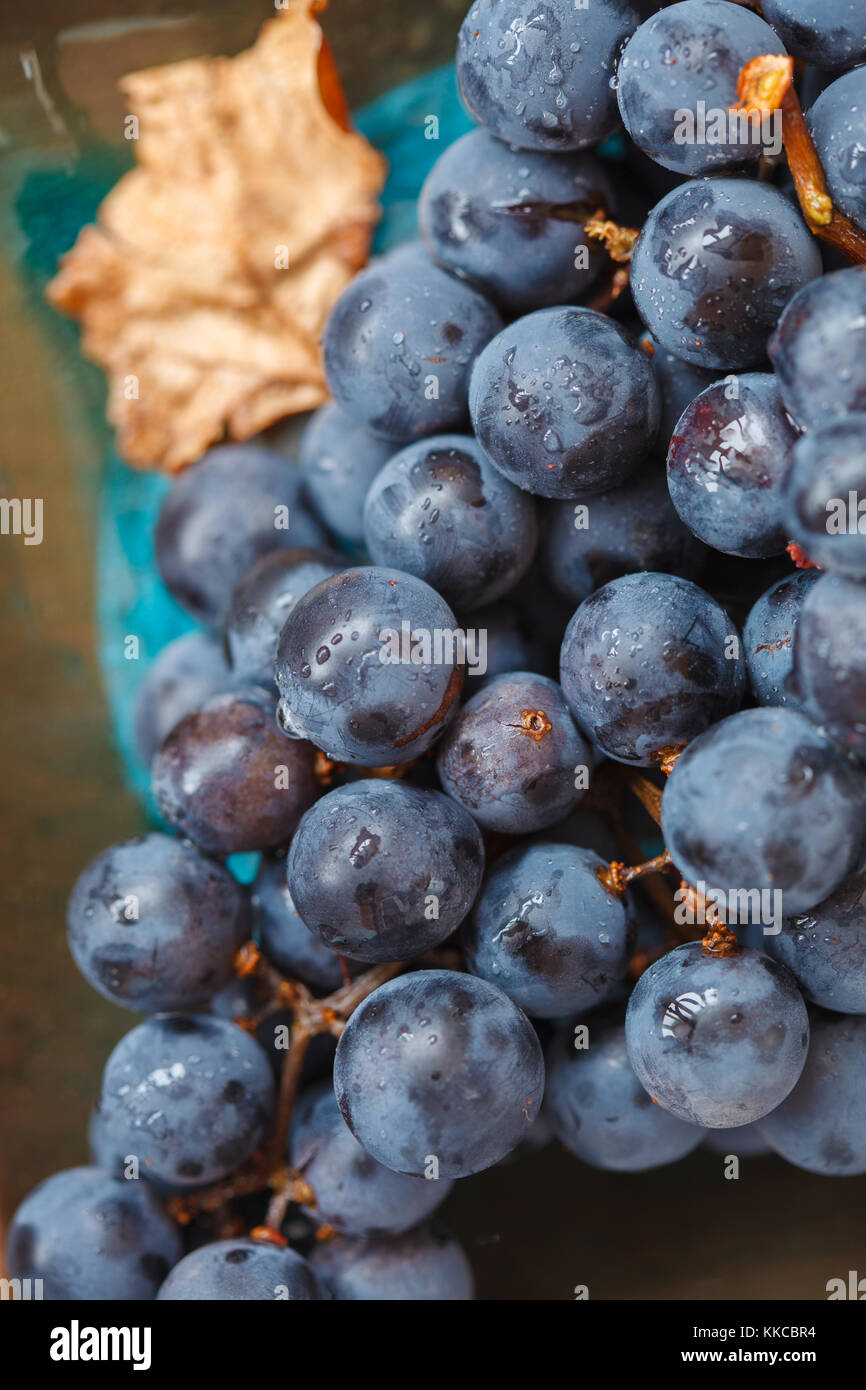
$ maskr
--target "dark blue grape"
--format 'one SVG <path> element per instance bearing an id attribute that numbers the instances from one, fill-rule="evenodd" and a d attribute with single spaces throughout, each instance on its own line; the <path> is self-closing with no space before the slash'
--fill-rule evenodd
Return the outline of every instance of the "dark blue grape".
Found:
<path id="1" fill-rule="evenodd" d="M 508 1154 L 500 1161 L 500 1165 L 506 1167 L 523 1164 L 526 1160 L 533 1158 L 549 1145 L 554 1137 L 544 1106 L 535 1123 L 524 1139 Z"/>
<path id="2" fill-rule="evenodd" d="M 724 957 L 707 953 L 700 942 L 688 942 L 653 963 L 638 980 L 628 1004 L 625 1027 L 629 1058 L 637 1076 L 654 1101 L 681 1119 L 707 1128 L 730 1128 L 758 1120 L 783 1101 L 797 1081 L 805 1063 L 809 1040 L 808 1012 L 793 977 L 786 968 L 759 951 L 741 947 L 736 954 Z"/>
<path id="3" fill-rule="evenodd" d="M 844 880 L 830 897 L 808 911 L 788 920 L 780 934 L 766 937 L 766 949 L 774 958 L 783 962 L 794 974 L 805 997 L 810 1001 L 830 1010 L 846 1013 L 866 1014 L 866 871 L 861 871 Z"/>
<path id="4" fill-rule="evenodd" d="M 728 0 L 684 0 L 666 7 L 640 25 L 624 47 L 617 74 L 617 95 L 624 126 L 639 148 L 664 167 L 691 176 L 756 159 L 764 153 L 760 121 L 735 124 L 728 113 L 736 105 L 738 77 L 743 66 L 758 55 L 780 52 L 780 45 L 773 31 L 760 17 L 742 6 L 732 11 Z M 727 139 L 715 141 L 720 117 Z M 693 119 L 688 125 L 683 118 L 686 113 Z"/>
<path id="5" fill-rule="evenodd" d="M 858 581 L 866 581 L 866 505 L 866 413 L 854 413 L 815 426 L 799 439 L 794 449 L 792 465 L 783 483 L 783 510 L 790 537 L 797 542 L 813 562 L 836 573 Z"/>
<path id="6" fill-rule="evenodd" d="M 726 1157 L 731 1155 L 740 1158 L 748 1158 L 762 1156 L 772 1153 L 772 1149 L 761 1134 L 757 1124 L 740 1126 L 730 1129 L 718 1129 L 706 1131 L 703 1141 L 703 1147 L 716 1154 Z"/>
<path id="7" fill-rule="evenodd" d="M 752 692 L 760 704 L 770 706 L 785 706 L 799 709 L 799 702 L 790 690 L 788 678 L 792 670 L 794 636 L 802 606 L 812 586 L 820 576 L 816 569 L 801 569 L 777 582 L 760 597 L 751 609 L 743 630 L 744 653 Z"/>
<path id="8" fill-rule="evenodd" d="M 829 273 L 805 286 L 788 304 L 766 349 L 778 378 L 786 408 L 803 430 L 826 424 L 830 417 L 853 411 L 866 412 L 866 265 Z"/>
<path id="9" fill-rule="evenodd" d="M 581 603 L 591 592 L 623 574 L 644 570 L 694 577 L 707 551 L 680 520 L 671 501 L 662 467 L 647 465 L 639 474 L 613 489 L 583 503 L 564 501 L 549 504 L 544 515 L 546 523 L 543 557 L 547 574 L 557 589 L 575 604 Z"/>
<path id="10" fill-rule="evenodd" d="M 207 452 L 202 459 L 186 468 L 163 501 L 156 529 L 156 560 L 160 575 L 176 599 L 198 620 L 214 626 L 219 620 L 233 589 L 260 556 L 278 548 L 322 545 L 325 532 L 300 502 L 300 472 L 274 450 L 253 443 L 220 446 Z"/>
<path id="11" fill-rule="evenodd" d="M 664 840 L 678 869 L 691 884 L 702 882 L 715 892 L 781 895 L 782 912 L 789 916 L 805 911 L 826 898 L 861 861 L 866 794 L 863 777 L 802 714 L 787 708 L 743 710 L 703 734 L 681 754 L 665 787 L 662 810 Z"/>
<path id="12" fill-rule="evenodd" d="M 526 149 L 562 151 L 579 149 L 600 142 L 618 126 L 618 115 L 612 81 L 621 44 L 638 25 L 638 15 L 622 0 L 595 0 L 578 8 L 572 0 L 479 0 L 470 7 L 461 27 L 457 47 L 457 71 L 462 97 L 473 116 L 502 140 Z"/>
<path id="13" fill-rule="evenodd" d="M 312 804 L 319 790 L 313 771 L 313 749 L 309 744 L 285 740 L 277 726 L 275 700 L 261 687 L 248 685 L 215 696 L 175 726 L 152 763 L 152 789 L 158 807 L 164 818 L 203 850 L 221 854 L 266 849 L 287 843 L 304 811 Z"/>
<path id="14" fill-rule="evenodd" d="M 368 766 L 387 766 L 412 760 L 433 743 L 456 708 L 463 682 L 463 666 L 455 616 L 443 599 L 423 581 L 402 572 L 378 567 L 350 569 L 316 586 L 298 602 L 282 630 L 275 670 L 281 699 L 280 720 L 286 733 L 310 740 L 336 760 Z"/>
<path id="15" fill-rule="evenodd" d="M 399 1174 L 377 1162 L 363 1149 L 347 1127 L 329 1082 L 301 1095 L 295 1114 L 289 1148 L 289 1161 L 309 1184 L 315 1196 L 315 1207 L 309 1214 L 345 1235 L 360 1237 L 399 1234 L 429 1217 L 447 1196 L 453 1182 Z"/>
<path id="16" fill-rule="evenodd" d="M 23 1201 L 12 1218 L 6 1251 L 9 1278 L 43 1280 L 42 1297 L 50 1301 L 150 1300 L 183 1251 L 179 1234 L 146 1182 L 115 1180 L 96 1167 L 80 1167 L 58 1172 L 41 1183 Z"/>
<path id="17" fill-rule="evenodd" d="M 625 977 L 634 935 L 626 902 L 605 890 L 597 875 L 604 862 L 592 851 L 548 841 L 514 849 L 497 860 L 486 879 L 472 914 L 460 932 L 469 971 L 497 986 L 533 1017 L 554 1018 L 589 1009 L 608 998 Z"/>
<path id="18" fill-rule="evenodd" d="M 156 752 L 172 728 L 185 716 L 197 708 L 227 683 L 230 674 L 221 646 L 209 632 L 193 631 L 180 636 L 162 648 L 151 664 L 135 696 L 135 741 L 141 760 L 149 766 Z"/>
<path id="19" fill-rule="evenodd" d="M 808 113 L 808 125 L 826 180 L 828 191 L 836 208 L 862 229 L 866 230 L 866 67 L 857 67 L 841 76 L 822 92 Z M 860 40 L 863 50 L 861 61 L 866 57 L 866 22 L 860 9 Z"/>
<path id="20" fill-rule="evenodd" d="M 469 374 L 474 357 L 503 324 L 498 312 L 478 291 L 434 265 L 420 246 L 410 245 L 371 263 L 348 286 L 330 312 L 323 334 L 325 371 L 332 394 L 344 413 L 375 434 L 408 439 L 464 426 Z"/>
<path id="21" fill-rule="evenodd" d="M 762 13 L 766 21 L 774 28 L 791 54 L 825 71 L 849 67 L 866 60 L 866 27 L 861 0 L 762 0 Z M 770 48 L 767 52 L 775 52 L 778 48 Z"/>
<path id="22" fill-rule="evenodd" d="M 275 552 L 261 558 L 241 580 L 232 593 L 224 618 L 224 641 L 232 668 L 239 675 L 269 683 L 272 679 L 279 637 L 289 615 L 300 598 L 323 580 L 340 572 L 345 564 L 337 555 L 324 551 L 294 549 Z"/>
<path id="23" fill-rule="evenodd" d="M 515 585 L 532 562 L 538 538 L 537 508 L 534 499 L 508 482 L 490 461 L 478 442 L 469 435 L 447 434 L 409 444 L 384 466 L 370 487 L 364 509 L 364 536 L 373 563 L 404 571 L 429 583 L 446 601 L 461 612 L 498 599 Z"/>
<path id="24" fill-rule="evenodd" d="M 655 206 L 645 223 L 632 257 L 630 283 L 634 303 L 645 325 L 666 349 L 701 367 L 731 371 L 761 364 L 768 338 L 786 304 L 797 291 L 821 274 L 821 258 L 816 243 L 792 202 L 771 185 L 738 178 L 696 179 L 672 190 Z"/>
<path id="25" fill-rule="evenodd" d="M 651 447 L 659 420 L 659 392 L 647 354 L 632 346 L 620 326 L 592 309 L 560 307 L 542 310 L 515 321 L 490 341 L 478 358 L 471 376 L 469 405 L 474 431 L 496 467 L 518 486 L 545 497 L 575 498 L 609 490 L 631 474 Z"/>
<path id="26" fill-rule="evenodd" d="M 320 519 L 340 540 L 356 546 L 363 542 L 363 506 L 369 486 L 383 465 L 404 444 L 404 440 L 379 437 L 362 428 L 331 400 L 312 416 L 302 436 L 299 458 L 309 499 Z"/>
<path id="27" fill-rule="evenodd" d="M 695 1149 L 705 1137 L 702 1128 L 679 1119 L 653 1101 L 634 1073 L 629 1058 L 620 1010 L 604 1010 L 587 1018 L 588 1045 L 578 1050 L 570 1028 L 559 1031 L 547 1053 L 548 1081 L 544 1106 L 556 1137 L 579 1159 L 596 1167 L 614 1171 L 643 1171 L 677 1161 Z"/>
<path id="28" fill-rule="evenodd" d="M 286 879 L 286 862 L 284 857 L 264 857 L 252 887 L 250 903 L 252 924 L 265 955 L 278 969 L 291 978 L 298 979 L 316 993 L 327 994 L 337 990 L 345 983 L 339 957 L 324 944 L 320 938 L 308 929 L 292 899 Z"/>
<path id="29" fill-rule="evenodd" d="M 510 317 L 536 309 L 579 300 L 591 287 L 606 264 L 601 247 L 586 238 L 582 224 L 596 209 L 611 217 L 615 211 L 612 187 L 603 166 L 589 155 L 553 155 L 511 148 L 484 129 L 475 129 L 456 141 L 438 158 L 421 191 L 418 207 L 420 229 L 432 257 L 448 271 L 474 284 Z"/>
<path id="30" fill-rule="evenodd" d="M 326 1299 L 328 1296 L 308 1261 L 291 1249 L 243 1238 L 220 1240 L 197 1248 L 177 1264 L 156 1295 L 159 1301 L 309 1301 Z"/>
<path id="31" fill-rule="evenodd" d="M 436 766 L 445 791 L 463 805 L 484 829 L 518 835 L 546 828 L 562 818 L 582 799 L 592 762 L 592 751 L 576 728 L 559 685 L 546 677 L 520 671 L 503 674 L 486 683 L 459 711 L 439 746 Z"/>
<path id="32" fill-rule="evenodd" d="M 661 420 L 658 433 L 658 444 L 666 450 L 681 415 L 699 393 L 715 382 L 718 373 L 710 369 L 698 367 L 667 350 L 649 333 L 644 333 L 639 341 L 642 348 L 650 356 L 661 395 Z"/>
<path id="33" fill-rule="evenodd" d="M 105 849 L 78 877 L 67 907 L 67 926 L 70 949 L 82 974 L 101 994 L 122 1006 L 147 1013 L 199 1008 L 230 979 L 235 955 L 247 933 L 244 898 L 240 888 L 225 868 L 202 856 L 191 844 L 154 832 Z"/>
<path id="34" fill-rule="evenodd" d="M 134 1166 L 127 1163 L 126 1155 L 114 1145 L 108 1135 L 98 1107 L 94 1106 L 88 1119 L 87 1136 L 88 1153 L 92 1164 L 109 1177 L 134 1182 Z M 174 1187 L 170 1184 L 154 1179 L 148 1170 L 138 1174 L 162 1201 L 166 1201 L 176 1195 Z"/>
<path id="35" fill-rule="evenodd" d="M 273 1080 L 267 1057 L 257 1042 L 234 1024 L 212 1016 L 171 1013 L 152 1016 L 126 1034 L 112 1051 L 104 1071 L 99 1110 L 106 1140 L 118 1154 L 137 1157 L 142 1172 L 180 1189 L 220 1180 L 250 1156 L 265 1136 L 273 1104 Z"/>
<path id="36" fill-rule="evenodd" d="M 848 751 L 861 760 L 866 760 L 866 589 L 863 585 L 834 574 L 824 574 L 811 588 L 802 606 L 795 636 L 792 683 L 805 711 Z"/>
<path id="37" fill-rule="evenodd" d="M 813 1011 L 811 1017 L 811 1039 L 808 1058 L 799 1082 L 784 1102 L 760 1122 L 760 1131 L 774 1150 L 788 1161 L 805 1170 L 829 1176 L 848 1176 L 866 1173 L 866 1017 Z"/>
<path id="38" fill-rule="evenodd" d="M 783 552 L 787 541 L 783 511 L 782 492 L 796 435 L 783 404 L 777 381 L 772 373 L 747 373 L 732 382 L 726 379 L 707 388 L 690 403 L 676 426 L 667 455 L 667 476 L 671 499 L 682 521 L 704 542 L 722 552 L 749 558 L 761 558 Z"/>
<path id="39" fill-rule="evenodd" d="M 524 1013 L 497 988 L 477 978 L 443 970 L 428 970 L 402 976 L 381 986 L 354 1011 L 338 1043 L 333 1085 L 342 1114 L 356 1138 L 375 1159 L 396 1171 L 422 1176 L 433 1170 L 442 1178 L 460 1177 L 489 1168 L 519 1143 L 539 1112 L 544 1084 L 544 1066 L 538 1038 Z"/>
<path id="40" fill-rule="evenodd" d="M 288 852 L 287 871 L 289 891 L 308 928 L 332 949 L 366 961 L 394 961 L 422 954 L 451 935 L 469 911 L 481 881 L 485 857 L 480 834 L 469 812 L 438 792 L 417 789 L 398 781 L 367 779 L 348 784 L 326 794 L 301 821 Z"/>
<path id="41" fill-rule="evenodd" d="M 337 1301 L 466 1301 L 474 1298 L 474 1281 L 470 1264 L 462 1248 L 448 1235 L 437 1228 L 422 1226 L 397 1237 L 364 1239 L 337 1237 L 318 1246 L 313 1255 L 312 1263 L 316 1273 Z"/>
<path id="42" fill-rule="evenodd" d="M 736 632 L 727 613 L 711 597 L 689 580 L 666 574 L 645 572 L 617 578 L 589 596 L 580 606 L 566 629 L 561 652 L 561 683 L 567 701 L 581 729 L 609 756 L 623 762 L 652 765 L 664 750 L 684 744 L 739 706 L 746 677 Z"/>

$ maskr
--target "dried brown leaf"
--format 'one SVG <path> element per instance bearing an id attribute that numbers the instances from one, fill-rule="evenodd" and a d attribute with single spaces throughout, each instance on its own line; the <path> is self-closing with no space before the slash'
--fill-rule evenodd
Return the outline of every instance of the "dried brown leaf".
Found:
<path id="1" fill-rule="evenodd" d="M 326 41 L 314 17 L 315 0 L 297 0 L 265 24 L 255 45 L 235 58 L 205 57 L 131 74 L 120 83 L 130 112 L 138 117 L 137 166 L 122 178 L 102 204 L 96 225 L 84 228 L 47 289 L 52 305 L 82 322 L 82 351 L 105 368 L 109 377 L 108 414 L 124 457 L 133 465 L 177 471 L 221 438 L 244 439 L 289 414 L 314 408 L 327 397 L 318 341 L 329 307 L 367 257 L 385 171 L 384 160 L 350 124 Z"/>

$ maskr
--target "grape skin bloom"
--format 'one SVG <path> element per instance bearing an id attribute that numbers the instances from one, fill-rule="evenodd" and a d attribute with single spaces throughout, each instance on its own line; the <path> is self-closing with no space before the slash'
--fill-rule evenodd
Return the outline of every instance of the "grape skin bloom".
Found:
<path id="1" fill-rule="evenodd" d="M 496 985 L 531 1016 L 553 1019 L 591 1008 L 609 997 L 625 978 L 635 934 L 629 903 L 607 891 L 598 876 L 604 862 L 594 852 L 572 845 L 543 841 L 510 851 L 497 860 L 486 879 L 473 912 L 460 932 L 469 972 Z"/>
<path id="2" fill-rule="evenodd" d="M 866 869 L 844 880 L 830 897 L 810 910 L 786 922 L 781 933 L 767 937 L 767 952 L 788 967 L 797 979 L 805 998 L 825 1009 L 848 1014 L 866 1014 Z"/>
<path id="3" fill-rule="evenodd" d="M 457 48 L 457 73 L 463 100 L 473 116 L 504 141 L 526 149 L 559 151 L 579 149 L 602 141 L 619 124 L 613 80 L 620 43 L 637 27 L 638 15 L 622 0 L 595 0 L 579 9 L 569 0 L 480 0 L 469 9 L 460 30 Z"/>
<path id="4" fill-rule="evenodd" d="M 477 290 L 434 265 L 421 247 L 412 244 L 374 261 L 351 281 L 331 310 L 323 334 L 324 365 L 331 392 L 343 412 L 373 434 L 407 439 L 462 428 L 466 416 L 466 387 L 474 357 L 503 326 L 499 313 Z"/>
<path id="5" fill-rule="evenodd" d="M 39 1184 L 20 1204 L 11 1223 L 6 1251 L 10 1278 L 43 1280 L 42 1296 L 48 1301 L 153 1300 L 161 1281 L 183 1253 L 177 1228 L 145 1182 L 117 1181 L 95 1167 L 79 1167 L 58 1172 Z"/>
<path id="6" fill-rule="evenodd" d="M 375 1159 L 398 1172 L 423 1176 L 433 1159 L 440 1177 L 461 1177 L 490 1167 L 517 1145 L 539 1113 L 544 1084 L 544 1066 L 540 1045 L 526 1015 L 496 987 L 475 977 L 444 970 L 426 970 L 399 977 L 379 987 L 355 1010 L 339 1040 L 334 1070 L 334 1090 L 344 1118 L 357 1139 Z"/>
<path id="7" fill-rule="evenodd" d="M 801 429 L 808 430 L 826 424 L 831 418 L 851 412 L 866 412 L 866 265 L 828 273 L 801 288 L 788 302 L 766 347 L 789 413 Z"/>
<path id="8" fill-rule="evenodd" d="M 466 1301 L 474 1298 L 474 1281 L 470 1264 L 463 1250 L 453 1238 L 438 1227 L 432 1225 L 418 1227 L 398 1237 L 355 1239 L 339 1236 L 318 1246 L 312 1257 L 313 1269 L 337 1301 Z"/>
<path id="9" fill-rule="evenodd" d="M 538 311 L 515 321 L 489 342 L 474 364 L 470 383 L 469 406 L 474 432 L 495 465 L 514 484 L 543 497 L 576 498 L 610 490 L 634 472 L 651 447 L 657 431 L 660 412 L 659 389 L 648 357 L 630 343 L 622 329 L 612 320 L 591 309 L 562 307 Z"/>
<path id="10" fill-rule="evenodd" d="M 345 1124 L 329 1080 L 302 1094 L 296 1108 L 287 1159 L 315 1193 L 315 1205 L 308 1214 L 343 1234 L 355 1237 L 398 1235 L 427 1219 L 445 1199 L 454 1184 L 446 1179 L 430 1179 L 397 1173 L 374 1160 L 362 1147 Z"/>
<path id="11" fill-rule="evenodd" d="M 452 610 L 435 590 L 418 578 L 401 571 L 372 567 L 349 569 L 315 586 L 296 603 L 281 633 L 275 666 L 281 728 L 292 737 L 309 739 L 332 759 L 374 767 L 389 766 L 413 760 L 436 740 L 455 711 L 463 683 L 462 654 L 452 636 L 459 628 Z"/>
<path id="12" fill-rule="evenodd" d="M 286 867 L 288 889 L 306 926 L 331 949 L 373 963 L 415 957 L 440 944 L 460 924 L 472 905 L 483 873 L 484 853 L 480 832 L 468 811 L 438 791 L 417 788 L 389 779 L 362 779 L 331 791 L 318 800 L 303 819 L 289 849 Z"/>
<path id="13" fill-rule="evenodd" d="M 729 380 L 714 384 L 699 394 L 686 409 L 675 428 L 667 456 L 667 476 L 671 499 L 682 521 L 705 543 L 721 552 L 749 558 L 769 557 L 784 551 L 787 539 L 784 523 L 783 491 L 797 435 L 784 408 L 777 382 L 771 373 L 746 373 L 738 377 L 734 394 Z"/>
<path id="14" fill-rule="evenodd" d="M 469 811 L 482 828 L 503 833 L 526 834 L 553 825 L 577 805 L 585 792 L 593 759 L 592 750 L 575 725 L 560 687 L 551 679 L 518 670 L 495 677 L 462 706 L 438 747 L 437 768 L 444 791 Z"/>
<path id="15" fill-rule="evenodd" d="M 608 217 L 614 215 L 614 194 L 603 164 L 587 154 L 556 155 L 513 149 L 481 127 L 458 139 L 441 154 L 420 192 L 418 208 L 419 227 L 432 257 L 447 270 L 475 285 L 510 317 L 538 309 L 581 299 L 597 280 L 605 265 L 605 252 L 587 237 L 578 218 L 600 208 Z"/>
<path id="16" fill-rule="evenodd" d="M 88 982 L 103 995 L 123 1007 L 149 1013 L 200 1008 L 231 978 L 235 956 L 246 934 L 245 904 L 241 889 L 225 868 L 202 855 L 190 843 L 154 832 L 116 845 L 99 854 L 76 880 L 67 909 L 68 940 L 73 957 Z"/>
<path id="17" fill-rule="evenodd" d="M 646 327 L 667 350 L 700 367 L 727 372 L 756 367 L 764 357 L 767 339 L 792 296 L 822 273 L 821 255 L 797 208 L 776 188 L 742 178 L 697 178 L 670 191 L 650 212 L 633 251 L 630 283 L 635 306 Z"/>
<path id="18" fill-rule="evenodd" d="M 167 587 L 180 604 L 199 622 L 217 627 L 233 589 L 260 556 L 279 548 L 323 545 L 326 533 L 301 501 L 301 480 L 297 469 L 275 450 L 253 442 L 217 446 L 183 471 L 163 501 L 157 524 L 155 543 L 157 568 Z"/>
<path id="19" fill-rule="evenodd" d="M 804 1067 L 809 1041 L 808 1013 L 791 972 L 763 953 L 746 947 L 726 958 L 706 953 L 701 942 L 691 942 L 676 948 L 651 965 L 638 981 L 627 1005 L 626 1026 L 628 1053 L 637 1077 L 655 1101 L 680 1119 L 710 1128 L 729 1128 L 754 1122 L 779 1105 L 795 1085 Z"/>
<path id="20" fill-rule="evenodd" d="M 578 505 L 569 501 L 549 502 L 543 515 L 543 562 L 547 576 L 559 592 L 578 605 L 591 593 L 616 577 L 642 570 L 674 574 L 693 579 L 707 554 L 705 547 L 679 518 L 671 501 L 664 470 L 652 463 L 621 485 Z"/>
<path id="21" fill-rule="evenodd" d="M 589 1030 L 588 1047 L 576 1049 L 574 1034 L 566 1027 L 555 1036 L 547 1055 L 548 1079 L 544 1114 L 549 1116 L 555 1136 L 579 1159 L 601 1169 L 620 1172 L 640 1172 L 677 1161 L 698 1147 L 704 1138 L 704 1129 L 678 1118 L 653 1101 L 638 1079 L 629 1060 L 624 1026 L 618 1010 L 602 1009 L 581 1020 Z"/>
<path id="22" fill-rule="evenodd" d="M 758 598 L 750 611 L 743 630 L 744 651 L 752 693 L 761 705 L 801 708 L 789 678 L 793 668 L 793 643 L 802 607 L 811 588 L 819 577 L 819 570 L 801 569 L 777 582 Z"/>
<path id="23" fill-rule="evenodd" d="M 501 598 L 522 578 L 534 558 L 538 535 L 536 500 L 502 477 L 473 436 L 446 434 L 409 445 L 388 461 L 370 487 L 364 507 L 364 535 L 372 563 L 411 573 L 432 586 L 447 603 L 462 613 Z"/>
<path id="24" fill-rule="evenodd" d="M 866 494 L 866 413 L 855 412 L 809 429 L 794 445 L 792 463 L 783 483 L 782 508 L 789 533 L 815 565 L 853 580 L 866 581 L 866 520 L 860 510 Z"/>
<path id="25" fill-rule="evenodd" d="M 564 694 L 579 726 L 608 756 L 627 763 L 651 766 L 666 749 L 681 746 L 739 706 L 746 676 L 735 627 L 719 604 L 691 581 L 669 575 L 644 572 L 622 576 L 590 595 L 577 610 L 567 628 L 561 645 L 560 672 Z"/>
<path id="26" fill-rule="evenodd" d="M 228 1239 L 204 1245 L 194 1250 L 175 1266 L 157 1293 L 157 1301 L 314 1301 L 328 1298 L 309 1263 L 295 1251 L 246 1239 Z"/>
<path id="27" fill-rule="evenodd" d="M 682 122 L 682 112 L 697 117 L 699 102 L 710 120 L 719 112 L 726 116 L 737 101 L 737 81 L 743 65 L 762 54 L 779 52 L 780 45 L 771 28 L 758 15 L 743 7 L 732 11 L 727 0 L 681 0 L 647 19 L 626 43 L 618 68 L 617 96 L 623 123 L 637 146 L 658 163 L 681 174 L 695 176 L 760 158 L 764 148 L 760 125 L 746 124 L 749 140 L 737 139 L 737 128 L 726 141 L 677 139 L 678 128 L 691 135 L 695 130 Z"/>
<path id="28" fill-rule="evenodd" d="M 716 891 L 779 895 L 785 917 L 806 911 L 827 897 L 861 862 L 866 794 L 863 776 L 803 714 L 787 708 L 761 708 L 739 712 L 701 734 L 680 756 L 665 786 L 662 804 L 662 831 L 672 859 L 689 883 L 703 882 Z"/>
<path id="29" fill-rule="evenodd" d="M 813 1011 L 811 1022 L 812 1038 L 806 1065 L 797 1086 L 780 1106 L 760 1122 L 760 1132 L 775 1151 L 791 1163 L 807 1171 L 830 1176 L 849 1176 L 866 1173 L 866 1016 Z"/>
<path id="30" fill-rule="evenodd" d="M 272 1115 L 273 1081 L 269 1062 L 260 1045 L 233 1023 L 211 1016 L 173 1013 L 153 1016 L 124 1035 L 111 1054 L 104 1071 L 99 1111 L 106 1141 L 115 1152 L 137 1157 L 142 1170 L 177 1189 L 219 1181 L 251 1155 L 264 1136 Z"/>

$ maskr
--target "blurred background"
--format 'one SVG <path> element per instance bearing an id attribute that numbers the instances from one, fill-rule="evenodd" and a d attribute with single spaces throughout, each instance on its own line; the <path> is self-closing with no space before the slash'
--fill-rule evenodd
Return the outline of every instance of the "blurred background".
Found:
<path id="1" fill-rule="evenodd" d="M 110 458 L 103 375 L 79 356 L 76 328 L 49 311 L 42 296 L 57 259 L 131 160 L 116 81 L 129 70 L 207 53 L 234 53 L 249 45 L 274 6 L 259 0 L 211 0 L 203 13 L 178 4 L 128 0 L 48 0 L 23 8 L 3 0 L 0 19 L 0 483 L 3 497 L 38 497 L 44 500 L 44 540 L 26 547 L 21 536 L 0 536 L 2 765 L 0 783 L 0 1218 L 39 1180 L 59 1168 L 86 1161 L 86 1124 L 106 1055 L 133 1019 L 103 1000 L 80 978 L 65 947 L 65 897 L 81 868 L 103 847 L 143 828 L 148 819 L 116 746 L 102 666 L 97 612 L 106 575 L 98 560 L 100 516 Z M 863 1266 L 866 1247 L 866 1179 L 821 1179 L 767 1157 L 743 1160 L 739 1181 L 725 1181 L 722 1158 L 702 1149 L 674 1167 L 643 1175 L 596 1173 L 553 1145 L 539 1154 L 458 1183 L 442 1217 L 464 1244 L 476 1270 L 480 1298 L 568 1300 L 584 1284 L 594 1299 L 823 1299 L 827 1280 Z M 450 60 L 467 0 L 334 0 L 321 18 L 354 109 Z"/>

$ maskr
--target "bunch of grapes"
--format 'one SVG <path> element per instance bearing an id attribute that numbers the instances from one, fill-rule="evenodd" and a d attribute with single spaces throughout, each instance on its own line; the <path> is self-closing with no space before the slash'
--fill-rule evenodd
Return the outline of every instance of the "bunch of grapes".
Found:
<path id="1" fill-rule="evenodd" d="M 108 1057 L 91 1126 L 92 1165 L 55 1174 L 23 1201 L 11 1225 L 8 1265 L 56 1299 L 471 1299 L 474 1285 L 467 1255 L 432 1218 L 454 1183 L 554 1138 L 599 1169 L 639 1171 L 680 1160 L 705 1141 L 732 1155 L 772 1150 L 803 1170 L 834 1176 L 866 1170 L 866 268 L 866 26 L 858 3 L 764 0 L 763 17 L 728 0 L 689 0 L 637 14 L 621 0 L 475 0 L 460 30 L 456 61 L 464 102 L 480 124 L 440 156 L 419 197 L 420 240 L 372 261 L 336 302 L 322 345 L 332 400 L 309 421 L 296 467 L 264 440 L 215 448 L 183 473 L 164 503 L 155 539 L 161 576 L 201 628 L 162 652 L 142 689 L 137 732 L 166 827 L 102 852 L 75 883 L 67 916 L 75 964 L 104 997 L 144 1015 Z M 749 64 L 791 74 L 787 53 L 807 63 L 760 122 L 732 123 Z M 243 887 L 226 862 L 242 851 L 260 855 L 255 881 Z M 633 792 L 657 823 L 635 855 Z M 790 168 L 773 141 L 774 117 L 792 149 Z"/>

